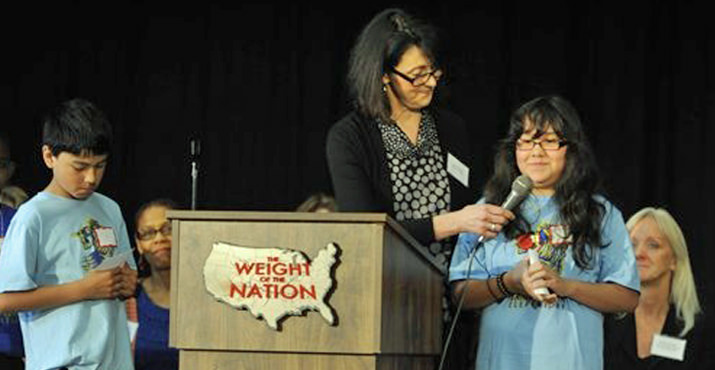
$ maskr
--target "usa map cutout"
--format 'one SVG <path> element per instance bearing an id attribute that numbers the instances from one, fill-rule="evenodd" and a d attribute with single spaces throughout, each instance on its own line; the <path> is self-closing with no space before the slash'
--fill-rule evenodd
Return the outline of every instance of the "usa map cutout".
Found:
<path id="1" fill-rule="evenodd" d="M 223 302 L 237 309 L 245 309 L 258 319 L 263 319 L 270 328 L 278 331 L 278 322 L 284 317 L 301 315 L 307 310 L 318 311 L 329 325 L 334 325 L 335 319 L 332 308 L 324 301 L 333 284 L 331 273 L 339 250 L 337 244 L 329 243 L 311 263 L 301 251 L 277 248 L 255 248 L 239 246 L 217 241 L 205 263 L 203 272 L 206 288 L 218 301 Z"/>

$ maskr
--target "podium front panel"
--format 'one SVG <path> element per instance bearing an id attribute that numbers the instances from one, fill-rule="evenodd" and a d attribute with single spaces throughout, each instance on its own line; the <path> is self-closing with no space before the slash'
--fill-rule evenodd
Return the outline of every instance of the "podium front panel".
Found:
<path id="1" fill-rule="evenodd" d="M 440 350 L 442 274 L 414 250 L 414 241 L 385 215 L 369 214 L 335 214 L 327 215 L 288 213 L 168 211 L 173 226 L 172 273 L 170 324 L 170 346 L 195 354 L 207 352 L 223 353 L 244 352 L 354 355 L 401 354 L 436 355 Z M 272 330 L 264 320 L 254 317 L 249 310 L 240 310 L 218 300 L 207 290 L 204 278 L 204 265 L 216 242 L 247 248 L 276 248 L 301 252 L 312 262 L 329 243 L 337 244 L 339 250 L 333 270 L 333 287 L 325 301 L 333 310 L 337 322 L 332 326 L 317 311 L 307 311 L 298 316 L 287 316 L 279 321 L 279 330 Z"/>
<path id="2" fill-rule="evenodd" d="M 382 311 L 380 353 L 406 353 L 439 354 L 441 350 L 443 277 L 431 266 L 423 262 L 420 255 L 409 251 L 410 245 L 404 243 L 399 235 L 392 229 L 387 229 L 384 234 L 383 267 L 383 287 L 381 309 Z"/>

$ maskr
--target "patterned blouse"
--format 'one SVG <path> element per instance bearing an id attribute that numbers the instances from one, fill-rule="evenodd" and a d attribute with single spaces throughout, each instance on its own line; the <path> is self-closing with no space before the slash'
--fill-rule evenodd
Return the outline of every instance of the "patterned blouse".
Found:
<path id="1" fill-rule="evenodd" d="M 419 129 L 417 143 L 413 144 L 402 130 L 392 122 L 386 123 L 378 120 L 379 127 L 386 151 L 386 155 L 393 195 L 395 216 L 398 221 L 420 219 L 450 212 L 450 194 L 449 181 L 442 151 L 440 146 L 434 119 L 427 111 L 423 111 Z M 439 242 L 434 242 L 429 247 L 430 251 L 438 260 L 446 266 L 449 260 L 449 249 Z"/>

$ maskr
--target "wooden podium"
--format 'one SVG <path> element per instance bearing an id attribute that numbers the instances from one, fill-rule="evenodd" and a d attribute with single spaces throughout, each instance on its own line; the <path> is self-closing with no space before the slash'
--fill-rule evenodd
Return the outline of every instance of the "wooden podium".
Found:
<path id="1" fill-rule="evenodd" d="M 212 211 L 175 211 L 168 212 L 173 228 L 172 271 L 170 324 L 170 346 L 180 349 L 180 370 L 211 369 L 292 369 L 435 369 L 441 349 L 443 277 L 444 271 L 423 248 L 396 222 L 384 214 L 368 213 L 291 213 Z M 325 300 L 333 309 L 336 322 L 332 327 L 317 311 L 307 311 L 301 316 L 286 316 L 280 323 L 280 330 L 273 330 L 246 310 L 239 310 L 215 299 L 205 286 L 203 268 L 215 242 L 258 248 L 281 248 L 303 252 L 311 260 L 330 242 L 337 244 L 340 250 L 334 269 L 332 291 Z"/>

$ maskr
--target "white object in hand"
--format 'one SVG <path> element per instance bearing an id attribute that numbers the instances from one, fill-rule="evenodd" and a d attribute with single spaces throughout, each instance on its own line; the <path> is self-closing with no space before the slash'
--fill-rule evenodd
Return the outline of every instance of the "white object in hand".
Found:
<path id="1" fill-rule="evenodd" d="M 98 266 L 94 267 L 94 270 L 106 270 L 113 269 L 120 266 L 130 259 L 128 258 L 132 258 L 132 251 L 126 251 L 124 252 L 107 258 L 102 261 Z"/>
<path id="2" fill-rule="evenodd" d="M 537 252 L 533 249 L 528 249 L 528 253 L 529 259 L 530 264 L 533 264 L 539 261 L 539 257 Z M 549 294 L 549 293 L 548 289 L 544 287 L 540 287 L 535 289 L 535 293 L 536 293 L 543 296 Z"/>

